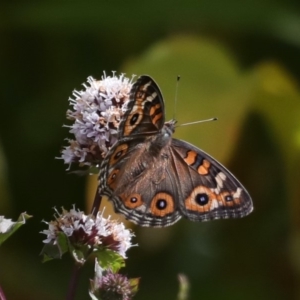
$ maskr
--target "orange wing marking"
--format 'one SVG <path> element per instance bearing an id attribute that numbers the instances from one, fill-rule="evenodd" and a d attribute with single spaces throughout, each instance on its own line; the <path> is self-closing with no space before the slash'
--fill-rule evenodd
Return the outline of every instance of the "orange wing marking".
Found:
<path id="1" fill-rule="evenodd" d="M 209 161 L 205 159 L 204 159 L 202 163 L 198 168 L 198 170 L 197 170 L 200 175 L 207 175 L 209 173 L 209 169 L 211 165 Z"/>
<path id="2" fill-rule="evenodd" d="M 120 195 L 120 197 L 122 200 L 125 206 L 130 209 L 134 209 L 141 206 L 144 202 L 143 203 L 142 196 L 139 194 L 135 193 L 128 196 Z"/>
<path id="3" fill-rule="evenodd" d="M 128 144 L 122 144 L 118 146 L 117 146 L 110 158 L 109 163 L 109 165 L 110 167 L 120 160 L 127 152 L 129 147 Z"/>
<path id="4" fill-rule="evenodd" d="M 162 192 L 158 193 L 152 198 L 150 209 L 151 212 L 154 216 L 163 217 L 168 214 L 173 213 L 175 209 L 174 199 L 173 198 L 170 194 Z"/>
<path id="5" fill-rule="evenodd" d="M 194 164 L 196 161 L 197 155 L 198 155 L 195 151 L 189 150 L 188 152 L 187 150 L 186 157 L 184 159 L 186 163 L 190 166 Z"/>
<path id="6" fill-rule="evenodd" d="M 188 198 L 185 199 L 185 206 L 187 210 L 199 212 L 204 213 L 204 212 L 208 212 L 218 207 L 217 196 L 212 190 L 204 186 L 197 186 L 191 193 Z M 202 196 L 202 200 L 203 198 L 202 204 L 200 201 Z"/>

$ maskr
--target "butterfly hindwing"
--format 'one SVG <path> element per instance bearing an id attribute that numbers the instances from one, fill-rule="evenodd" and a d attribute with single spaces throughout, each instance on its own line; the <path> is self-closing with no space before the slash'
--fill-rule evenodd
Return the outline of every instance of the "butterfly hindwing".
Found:
<path id="1" fill-rule="evenodd" d="M 102 191 L 105 194 L 112 200 L 116 211 L 122 213 L 128 219 L 140 225 L 145 226 L 161 227 L 171 225 L 180 218 L 179 205 L 176 199 L 180 199 L 180 192 L 176 189 L 179 184 L 179 178 L 174 175 L 176 170 L 172 166 L 169 161 L 171 157 L 169 146 L 163 149 L 161 155 L 157 156 L 148 155 L 148 150 L 151 140 L 148 139 L 140 143 L 136 140 L 127 142 L 120 142 L 115 148 L 115 154 L 122 150 L 117 149 L 126 149 L 119 157 L 119 161 L 111 160 L 115 156 L 110 154 L 110 160 L 112 164 L 106 164 L 106 166 L 111 166 L 106 169 L 100 182 L 104 183 Z"/>

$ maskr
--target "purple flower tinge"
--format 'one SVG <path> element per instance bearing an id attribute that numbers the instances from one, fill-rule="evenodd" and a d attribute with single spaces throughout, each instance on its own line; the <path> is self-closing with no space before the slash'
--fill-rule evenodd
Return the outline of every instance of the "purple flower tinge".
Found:
<path id="1" fill-rule="evenodd" d="M 124 275 L 116 273 L 112 273 L 111 271 L 107 271 L 100 281 L 99 292 L 100 290 L 100 295 L 101 299 L 114 299 L 127 300 L 131 299 L 131 288 L 129 280 Z"/>
<path id="2" fill-rule="evenodd" d="M 122 300 L 131 300 L 138 290 L 139 278 L 135 278 L 131 279 L 128 278 L 124 275 L 118 273 L 114 273 L 111 269 L 103 270 L 100 266 L 96 260 L 95 269 L 95 277 L 92 283 L 92 289 L 90 292 L 90 296 L 94 299 L 109 300 L 107 299 Z"/>

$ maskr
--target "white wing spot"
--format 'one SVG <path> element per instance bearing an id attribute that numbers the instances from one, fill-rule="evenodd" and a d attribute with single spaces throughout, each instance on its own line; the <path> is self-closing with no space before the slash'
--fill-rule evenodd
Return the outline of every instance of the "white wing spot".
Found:
<path id="1" fill-rule="evenodd" d="M 226 175 L 224 173 L 220 172 L 220 174 L 219 172 L 215 178 L 218 186 L 218 188 L 223 188 L 223 183 L 226 179 Z"/>
<path id="2" fill-rule="evenodd" d="M 146 98 L 146 100 L 152 102 L 153 99 L 157 97 L 157 93 L 155 92 L 153 93 Z"/>
<path id="3" fill-rule="evenodd" d="M 237 188 L 236 192 L 233 194 L 234 199 L 235 198 L 239 198 L 241 194 L 242 190 L 241 188 Z"/>
<path id="4" fill-rule="evenodd" d="M 211 203 L 211 208 L 210 206 L 211 210 L 214 209 L 218 208 L 219 205 L 217 200 L 215 199 L 213 199 Z"/>

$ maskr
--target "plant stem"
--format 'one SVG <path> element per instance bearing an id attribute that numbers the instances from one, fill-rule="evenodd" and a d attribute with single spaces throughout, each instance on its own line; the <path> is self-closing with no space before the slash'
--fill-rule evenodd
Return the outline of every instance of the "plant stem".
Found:
<path id="1" fill-rule="evenodd" d="M 76 265 L 75 265 L 72 272 L 71 278 L 69 284 L 68 291 L 67 295 L 66 300 L 73 300 L 75 296 L 75 292 L 78 284 L 79 274 L 80 276 L 80 266 Z"/>
<path id="2" fill-rule="evenodd" d="M 99 210 L 101 203 L 102 197 L 99 193 L 97 188 L 95 195 L 93 204 L 92 208 L 92 212 L 91 213 L 96 217 L 97 214 Z"/>
<path id="3" fill-rule="evenodd" d="M 0 300 L 6 300 L 6 298 L 2 289 L 0 285 Z"/>
<path id="4" fill-rule="evenodd" d="M 177 300 L 186 300 L 188 299 L 189 287 L 189 282 L 187 277 L 183 274 L 178 274 L 179 286 L 179 292 L 177 298 Z"/>
<path id="5" fill-rule="evenodd" d="M 67 295 L 66 300 L 73 300 L 75 296 L 75 292 L 78 284 L 78 281 L 80 273 L 80 266 L 76 265 L 75 265 L 73 270 L 69 284 L 68 291 Z M 97 214 L 99 210 L 101 203 L 102 197 L 99 193 L 97 188 L 95 195 L 93 204 L 92 209 L 92 214 L 96 217 Z M 3 298 L 3 300 L 5 300 L 5 298 Z M 1 297 L 0 299 L 1 300 L 2 300 Z"/>

